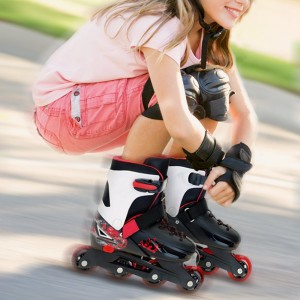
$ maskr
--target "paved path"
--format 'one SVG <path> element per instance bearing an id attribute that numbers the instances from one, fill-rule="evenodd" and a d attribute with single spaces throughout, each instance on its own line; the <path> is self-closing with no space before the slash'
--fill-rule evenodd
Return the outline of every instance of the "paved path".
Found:
<path id="1" fill-rule="evenodd" d="M 49 149 L 38 137 L 33 126 L 31 116 L 33 106 L 30 96 L 30 87 L 38 70 L 50 51 L 60 42 L 26 30 L 0 23 L 0 205 L 0 255 L 1 259 L 0 280 L 0 300 L 49 300 L 69 299 L 80 300 L 94 298 L 103 299 L 108 298 L 120 300 L 127 299 L 192 299 L 298 299 L 300 294 L 299 287 L 299 273 L 300 264 L 299 253 L 300 203 L 298 193 L 300 193 L 300 172 L 299 153 L 300 147 L 299 126 L 300 98 L 293 95 L 258 83 L 245 81 L 245 85 L 256 107 L 260 120 L 259 131 L 255 156 L 255 167 L 247 177 L 242 199 L 230 209 L 223 209 L 210 202 L 210 206 L 217 216 L 225 220 L 239 230 L 244 239 L 238 251 L 252 259 L 254 269 L 252 279 L 244 284 L 237 284 L 229 280 L 225 272 L 220 272 L 214 277 L 206 276 L 203 288 L 193 295 L 180 294 L 171 283 L 157 290 L 150 290 L 142 285 L 137 277 L 131 277 L 127 282 L 111 280 L 102 269 L 86 275 L 74 273 L 67 268 L 65 255 L 74 243 L 87 242 L 89 224 L 104 183 L 107 166 L 105 155 L 99 154 L 71 157 L 60 155 Z"/>

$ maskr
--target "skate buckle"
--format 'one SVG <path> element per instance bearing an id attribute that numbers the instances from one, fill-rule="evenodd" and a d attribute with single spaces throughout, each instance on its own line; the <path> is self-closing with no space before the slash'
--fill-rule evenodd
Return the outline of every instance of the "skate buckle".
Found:
<path id="1" fill-rule="evenodd" d="M 134 189 L 141 192 L 151 193 L 156 194 L 156 193 L 160 193 L 165 187 L 164 181 L 159 181 L 140 178 L 134 180 L 133 185 Z"/>
<path id="2" fill-rule="evenodd" d="M 189 210 L 191 208 L 185 208 L 184 211 L 186 215 L 187 215 L 190 220 L 190 222 L 194 222 L 195 219 L 191 216 Z"/>

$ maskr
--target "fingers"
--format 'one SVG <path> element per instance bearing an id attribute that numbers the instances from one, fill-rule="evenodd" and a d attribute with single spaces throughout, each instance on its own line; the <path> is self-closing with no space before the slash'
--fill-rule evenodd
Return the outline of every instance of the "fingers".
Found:
<path id="1" fill-rule="evenodd" d="M 218 182 L 216 185 L 208 190 L 209 195 L 211 196 L 214 201 L 215 201 L 220 205 L 225 206 L 229 206 L 232 202 L 234 198 L 235 194 L 234 190 L 231 187 L 228 183 L 224 182 Z"/>
<path id="2" fill-rule="evenodd" d="M 203 189 L 205 190 L 209 190 L 211 188 L 215 185 L 215 180 L 226 172 L 226 169 L 222 167 L 218 166 L 219 167 L 215 167 L 211 170 L 209 175 L 204 183 Z"/>
<path id="3" fill-rule="evenodd" d="M 222 175 L 225 174 L 226 170 L 225 168 L 219 166 L 212 168 L 212 169 L 209 175 L 204 183 L 203 189 L 208 191 L 209 194 L 212 198 L 215 201 L 220 205 L 225 206 L 229 206 L 232 202 L 235 196 L 235 192 L 232 188 L 227 182 L 221 181 L 216 184 L 215 180 Z"/>

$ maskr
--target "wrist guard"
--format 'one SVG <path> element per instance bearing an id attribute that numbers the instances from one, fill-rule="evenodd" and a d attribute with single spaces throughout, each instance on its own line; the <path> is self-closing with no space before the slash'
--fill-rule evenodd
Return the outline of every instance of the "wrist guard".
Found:
<path id="1" fill-rule="evenodd" d="M 218 165 L 226 168 L 226 173 L 222 175 L 216 179 L 216 183 L 220 181 L 227 182 L 233 189 L 235 193 L 234 202 L 239 198 L 241 190 L 242 180 L 243 175 L 252 168 L 252 164 L 250 163 L 252 155 L 250 149 L 247 145 L 243 143 L 239 143 L 231 147 L 226 154 L 224 159 Z"/>
<path id="2" fill-rule="evenodd" d="M 199 119 L 208 118 L 212 119 L 216 121 L 224 121 L 228 119 L 228 112 L 229 108 L 230 98 L 234 93 L 231 89 L 228 76 L 225 71 L 219 68 L 204 70 L 197 71 L 198 65 L 195 65 L 184 69 L 186 76 L 191 75 L 195 78 L 198 84 L 199 93 L 197 100 L 197 105 L 194 109 L 194 115 Z"/>
<path id="3" fill-rule="evenodd" d="M 186 155 L 187 160 L 192 166 L 195 170 L 202 170 L 209 169 L 215 166 L 221 162 L 224 155 L 224 153 L 221 148 L 219 144 L 216 142 L 215 138 L 208 133 L 208 131 L 206 131 L 205 136 L 199 148 L 193 153 L 191 153 L 184 149 L 183 150 Z"/>

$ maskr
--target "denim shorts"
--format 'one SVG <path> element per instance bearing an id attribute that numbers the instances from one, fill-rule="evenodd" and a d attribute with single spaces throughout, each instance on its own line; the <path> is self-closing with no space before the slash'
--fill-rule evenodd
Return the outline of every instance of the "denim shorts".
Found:
<path id="1" fill-rule="evenodd" d="M 48 144 L 56 150 L 69 154 L 80 154 L 105 151 L 124 145 L 130 129 L 136 119 L 144 110 L 142 99 L 142 92 L 149 75 L 145 74 L 131 79 L 122 79 L 98 83 L 81 84 L 74 86 L 73 90 L 64 96 L 48 105 L 40 107 L 36 107 L 34 114 L 34 118 L 37 129 L 39 133 Z M 155 95 L 151 101 L 152 106 L 156 101 Z"/>

